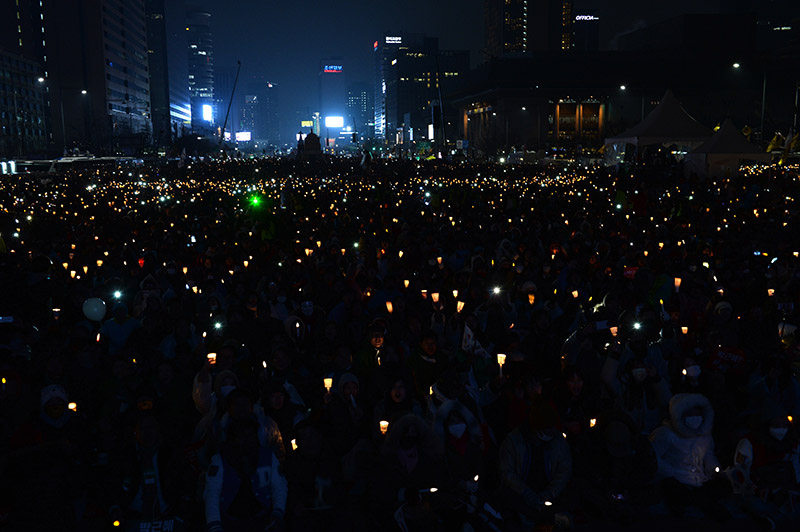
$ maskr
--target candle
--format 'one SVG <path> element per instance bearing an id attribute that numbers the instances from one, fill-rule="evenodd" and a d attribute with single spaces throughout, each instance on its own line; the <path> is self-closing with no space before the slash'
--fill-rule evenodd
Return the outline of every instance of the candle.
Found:
<path id="1" fill-rule="evenodd" d="M 458 290 L 453 290 L 452 292 L 454 299 L 457 299 L 458 297 L 458 292 L 459 294 Z"/>
<path id="2" fill-rule="evenodd" d="M 433 303 L 438 303 L 439 301 L 439 293 L 437 292 L 435 292 L 431 294 L 431 298 Z"/>
<path id="3" fill-rule="evenodd" d="M 591 420 L 590 418 L 590 428 L 595 426 L 597 422 L 596 418 L 592 418 Z"/>
<path id="4" fill-rule="evenodd" d="M 77 410 L 77 405 L 75 402 L 72 402 L 68 403 L 68 409 L 73 411 L 76 412 Z"/>
<path id="5" fill-rule="evenodd" d="M 686 326 L 682 326 L 681 329 L 682 334 L 686 335 L 687 333 L 688 335 L 688 327 Z"/>
<path id="6" fill-rule="evenodd" d="M 296 334 L 299 339 L 300 335 L 300 323 L 299 321 L 295 323 L 296 330 Z"/>
<path id="7" fill-rule="evenodd" d="M 618 328 L 617 326 L 613 326 L 609 328 L 609 330 L 611 333 L 612 337 L 616 337 L 618 333 Z"/>
<path id="8" fill-rule="evenodd" d="M 188 272 L 188 267 L 183 267 L 182 270 L 182 271 L 185 276 Z"/>
<path id="9" fill-rule="evenodd" d="M 578 290 L 573 290 L 572 293 L 573 298 L 578 298 L 579 294 Z"/>
<path id="10" fill-rule="evenodd" d="M 393 304 L 391 301 L 387 301 L 386 304 L 386 308 L 389 314 L 391 315 L 393 312 Z"/>
<path id="11" fill-rule="evenodd" d="M 75 278 L 77 273 L 75 270 L 71 270 L 70 272 L 70 276 L 71 278 Z"/>
<path id="12" fill-rule="evenodd" d="M 291 446 L 293 451 L 296 451 L 298 447 L 296 440 L 297 439 L 292 439 L 291 442 Z"/>
<path id="13" fill-rule="evenodd" d="M 457 312 L 459 313 L 463 310 L 465 303 L 462 301 L 458 301 L 457 304 Z"/>
<path id="14" fill-rule="evenodd" d="M 326 389 L 329 394 L 330 392 L 332 387 L 333 379 L 331 378 L 324 378 L 324 386 Z"/>
<path id="15" fill-rule="evenodd" d="M 423 299 L 427 299 L 427 290 L 423 289 L 422 291 L 421 289 L 421 295 Z"/>
<path id="16" fill-rule="evenodd" d="M 98 332 L 96 336 L 96 342 L 98 342 L 99 343 L 101 339 L 101 334 Z"/>
<path id="17" fill-rule="evenodd" d="M 403 281 L 405 289 L 406 288 L 408 288 L 410 283 L 410 281 L 406 279 L 406 280 Z"/>
<path id="18" fill-rule="evenodd" d="M 389 421 L 381 420 L 379 423 L 381 434 L 386 434 L 388 430 L 389 425 Z"/>
<path id="19" fill-rule="evenodd" d="M 535 295 L 531 293 L 529 293 L 528 296 L 528 300 L 530 305 L 533 305 L 535 300 Z"/>
<path id="20" fill-rule="evenodd" d="M 207 354 L 207 358 L 210 365 L 215 365 L 216 361 L 217 354 L 214 352 L 212 352 Z"/>
<path id="21" fill-rule="evenodd" d="M 398 258 L 402 258 L 403 254 L 403 252 L 401 249 L 398 253 Z"/>
<path id="22" fill-rule="evenodd" d="M 680 277 L 676 277 L 675 279 L 674 277 L 674 283 L 675 291 L 678 293 L 681 285 L 681 279 Z"/>
<path id="23" fill-rule="evenodd" d="M 62 263 L 62 265 L 65 270 L 68 269 L 69 265 L 67 262 L 63 262 L 65 263 Z"/>
<path id="24" fill-rule="evenodd" d="M 437 263 L 441 265 L 443 260 L 444 259 L 440 256 L 438 257 L 437 258 Z"/>
<path id="25" fill-rule="evenodd" d="M 502 369 L 506 359 L 506 355 L 498 352 L 497 357 L 497 362 L 500 368 L 500 374 L 502 377 Z"/>
<path id="26" fill-rule="evenodd" d="M 769 297 L 770 297 L 774 296 L 775 290 L 771 288 L 770 287 L 767 291 Z"/>
<path id="27" fill-rule="evenodd" d="M 98 259 L 96 262 L 96 264 L 98 268 L 102 267 L 103 263 L 103 261 L 102 259 Z"/>

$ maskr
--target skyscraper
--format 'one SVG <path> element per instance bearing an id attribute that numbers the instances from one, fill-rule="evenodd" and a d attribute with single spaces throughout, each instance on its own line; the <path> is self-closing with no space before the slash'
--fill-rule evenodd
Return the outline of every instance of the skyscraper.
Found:
<path id="1" fill-rule="evenodd" d="M 45 4 L 44 21 L 48 43 L 47 58 L 49 75 L 48 80 L 53 122 L 53 135 L 57 145 L 87 147 L 98 153 L 138 149 L 149 140 L 152 130 L 148 54 L 144 3 L 120 0 L 99 0 L 94 2 L 49 2 Z"/>
<path id="2" fill-rule="evenodd" d="M 156 146 L 168 145 L 171 139 L 170 98 L 168 63 L 168 55 L 165 19 L 165 0 L 146 0 L 145 7 L 146 16 L 147 40 L 150 89 L 150 95 L 152 110 L 153 138 Z"/>
<path id="3" fill-rule="evenodd" d="M 214 70 L 213 43 L 211 29 L 211 13 L 197 10 L 189 6 L 187 12 L 186 25 L 188 53 L 188 79 L 191 109 L 191 124 L 194 131 L 200 133 L 209 133 L 213 127 L 217 118 L 214 102 Z"/>
<path id="4" fill-rule="evenodd" d="M 0 156 L 18 157 L 26 154 L 46 151 L 49 142 L 48 113 L 49 105 L 46 54 L 46 38 L 44 16 L 41 4 L 38 0 L 21 0 L 14 2 L 6 2 L 0 6 L 0 78 L 3 82 L 0 86 Z"/>
<path id="5" fill-rule="evenodd" d="M 486 28 L 486 49 L 491 57 L 525 54 L 549 51 L 567 51 L 573 49 L 573 0 L 484 0 L 484 12 Z"/>
<path id="6" fill-rule="evenodd" d="M 182 3 L 171 0 L 165 4 L 165 17 L 167 37 L 169 85 L 170 117 L 173 139 L 181 136 L 191 128 L 191 105 L 189 89 L 187 51 L 188 47 L 188 32 L 186 28 L 186 6 Z"/>
<path id="7" fill-rule="evenodd" d="M 394 142 L 403 142 L 410 137 L 417 141 L 428 134 L 428 125 L 433 124 L 438 131 L 441 126 L 441 117 L 450 110 L 446 100 L 443 113 L 435 102 L 445 97 L 456 88 L 469 69 L 469 51 L 439 50 L 438 38 L 431 38 L 421 34 L 405 34 L 387 34 L 374 44 L 376 63 L 375 137 Z"/>
<path id="8" fill-rule="evenodd" d="M 321 60 L 319 78 L 319 93 L 320 97 L 319 110 L 322 115 L 324 121 L 326 117 L 346 117 L 346 87 L 344 63 L 342 57 L 334 57 Z"/>
<path id="9" fill-rule="evenodd" d="M 347 115 L 346 117 L 347 125 L 354 125 L 356 131 L 361 137 L 368 138 L 373 136 L 372 126 L 374 118 L 373 99 L 373 92 L 367 82 L 358 82 L 348 85 L 347 104 Z"/>
<path id="10" fill-rule="evenodd" d="M 260 144 L 280 145 L 281 141 L 278 113 L 278 85 L 260 78 L 256 78 L 248 82 L 245 91 L 241 106 L 240 119 L 240 131 L 252 131 L 252 137 Z"/>

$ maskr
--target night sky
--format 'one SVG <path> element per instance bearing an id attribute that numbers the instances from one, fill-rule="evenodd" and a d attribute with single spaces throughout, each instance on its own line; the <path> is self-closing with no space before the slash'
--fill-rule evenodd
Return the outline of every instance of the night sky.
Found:
<path id="1" fill-rule="evenodd" d="M 318 101 L 318 68 L 320 60 L 326 57 L 343 57 L 348 83 L 359 81 L 372 82 L 374 74 L 372 43 L 384 30 L 420 32 L 439 37 L 442 49 L 470 49 L 473 65 L 481 62 L 484 39 L 483 0 L 407 0 L 391 2 L 370 0 L 355 0 L 319 2 L 292 2 L 268 0 L 204 0 L 211 13 L 216 52 L 215 67 L 218 72 L 235 73 L 236 60 L 242 60 L 242 80 L 258 74 L 280 85 L 282 133 L 287 136 L 296 132 L 297 112 L 314 111 Z M 575 0 L 575 12 L 589 11 L 601 18 L 601 47 L 613 48 L 614 36 L 681 13 L 719 11 L 721 4 L 727 7 L 754 4 L 748 0 L 674 0 L 668 3 L 643 2 L 639 0 Z M 757 4 L 761 10 L 784 0 L 766 0 Z M 237 102 L 241 94 L 237 89 Z"/>

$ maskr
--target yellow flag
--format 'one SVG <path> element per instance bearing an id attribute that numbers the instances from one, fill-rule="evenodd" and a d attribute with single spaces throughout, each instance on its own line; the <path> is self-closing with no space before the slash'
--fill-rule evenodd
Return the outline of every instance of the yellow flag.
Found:
<path id="1" fill-rule="evenodd" d="M 713 129 L 714 132 L 716 132 L 720 129 L 721 125 L 721 124 L 718 123 Z"/>
<path id="2" fill-rule="evenodd" d="M 776 133 L 772 140 L 770 142 L 766 149 L 766 152 L 771 152 L 777 148 L 783 145 L 783 138 L 780 133 Z"/>

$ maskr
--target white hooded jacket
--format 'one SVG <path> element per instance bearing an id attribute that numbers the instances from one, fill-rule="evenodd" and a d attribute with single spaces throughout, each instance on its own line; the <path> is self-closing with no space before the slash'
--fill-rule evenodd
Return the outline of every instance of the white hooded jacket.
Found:
<path id="1" fill-rule="evenodd" d="M 676 394 L 670 401 L 669 407 L 670 419 L 662 426 L 654 430 L 651 436 L 651 441 L 658 459 L 658 478 L 663 479 L 671 477 L 686 485 L 693 486 L 700 486 L 711 478 L 719 464 L 714 451 L 714 442 L 711 434 L 714 418 L 713 409 L 708 399 L 701 394 Z M 695 430 L 686 425 L 684 415 L 694 407 L 700 407 L 703 419 L 702 424 Z"/>

